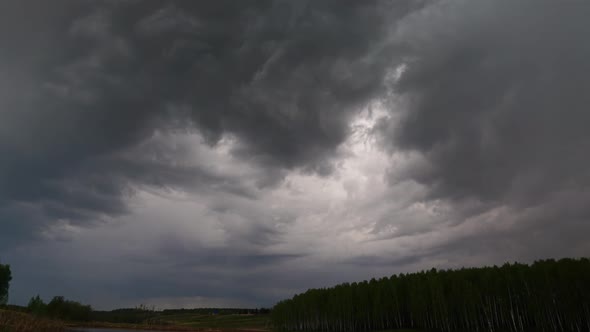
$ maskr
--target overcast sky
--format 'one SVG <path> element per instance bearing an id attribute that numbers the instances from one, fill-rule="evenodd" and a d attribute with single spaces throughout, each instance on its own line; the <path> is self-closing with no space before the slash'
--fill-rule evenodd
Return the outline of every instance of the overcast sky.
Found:
<path id="1" fill-rule="evenodd" d="M 13 267 L 10 302 L 23 305 L 36 293 L 47 300 L 58 294 L 103 309 L 148 304 L 159 308 L 212 306 L 272 306 L 276 301 L 308 289 L 433 267 L 443 268 L 590 255 L 590 1 L 466 1 L 340 1 L 144 1 L 122 0 L 83 1 L 5 0 L 0 2 L 0 261 Z"/>

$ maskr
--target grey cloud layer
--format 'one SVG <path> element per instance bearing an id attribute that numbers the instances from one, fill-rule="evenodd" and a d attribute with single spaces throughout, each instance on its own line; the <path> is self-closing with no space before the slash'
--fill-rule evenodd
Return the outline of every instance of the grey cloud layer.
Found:
<path id="1" fill-rule="evenodd" d="M 197 170 L 183 169 L 166 163 L 132 162 L 139 152 L 132 150 L 157 131 L 198 129 L 213 146 L 226 133 L 235 134 L 239 143 L 233 153 L 269 169 L 267 178 L 259 181 L 260 186 L 271 184 L 281 177 L 280 169 L 302 168 L 307 171 L 329 174 L 335 148 L 347 137 L 349 116 L 382 89 L 384 54 L 372 54 L 372 47 L 385 37 L 386 21 L 405 14 L 413 5 L 408 2 L 349 2 L 346 6 L 332 2 L 224 1 L 211 3 L 145 1 L 141 2 L 92 2 L 62 1 L 58 3 L 8 1 L 2 4 L 2 42 L 4 51 L 0 57 L 2 93 L 0 135 L 0 153 L 5 157 L 0 167 L 0 209 L 14 229 L 23 225 L 8 215 L 11 210 L 37 210 L 37 216 L 26 218 L 28 223 L 41 224 L 49 219 L 63 218 L 75 223 L 125 213 L 130 183 L 178 187 L 188 178 L 182 174 L 197 176 L 189 183 L 217 180 Z M 159 151 L 140 150 L 141 154 L 149 153 L 160 156 Z M 228 190 L 246 191 L 235 184 Z M 132 151 L 124 158 L 119 158 L 124 151 Z"/>
<path id="2" fill-rule="evenodd" d="M 584 2 L 524 1 L 441 1 L 406 17 L 396 31 L 394 41 L 405 50 L 405 68 L 395 88 L 396 121 L 384 120 L 380 125 L 385 145 L 392 149 L 421 155 L 411 166 L 395 174 L 392 183 L 411 179 L 429 188 L 428 200 L 448 202 L 454 212 L 450 218 L 452 227 L 470 220 L 478 220 L 474 227 L 477 231 L 466 231 L 461 238 L 448 231 L 448 243 L 428 255 L 455 256 L 460 252 L 496 262 L 506 258 L 508 249 L 515 258 L 526 260 L 555 255 L 587 256 L 590 250 L 577 235 L 589 231 L 589 212 L 590 159 L 586 151 L 590 150 L 589 113 L 590 96 L 586 91 L 590 83 L 590 44 L 586 37 L 590 31 L 586 17 L 590 12 L 590 5 Z M 484 221 L 486 214 L 495 216 L 491 224 Z"/>
<path id="3" fill-rule="evenodd" d="M 515 3 L 505 1 L 473 3 L 466 1 L 454 1 L 432 6 L 407 18 L 398 32 L 398 37 L 406 45 L 408 65 L 395 89 L 404 98 L 402 120 L 388 131 L 395 147 L 423 153 L 430 164 L 409 175 L 414 179 L 434 188 L 433 196 L 460 199 L 473 196 L 484 201 L 504 200 L 524 205 L 537 203 L 553 192 L 586 186 L 589 180 L 587 151 L 589 147 L 588 123 L 590 119 L 588 108 L 590 97 L 585 91 L 590 84 L 590 44 L 585 40 L 590 28 L 585 19 L 590 12 L 590 6 L 582 1 L 563 4 L 550 1 L 527 1 Z"/>
<path id="4" fill-rule="evenodd" d="M 104 276 L 102 287 L 118 289 L 131 298 L 146 294 L 158 276 L 148 266 L 167 271 L 166 279 L 151 296 L 232 296 L 265 305 L 298 289 L 431 265 L 455 266 L 590 253 L 583 237 L 589 230 L 590 124 L 590 41 L 590 5 L 582 1 L 230 1 L 201 2 L 187 1 L 29 1 L 8 1 L 0 3 L 0 249 L 22 248 L 11 252 L 23 274 L 38 262 L 27 251 L 26 241 L 48 232 L 53 240 L 73 241 L 81 249 L 84 243 L 61 228 L 117 225 L 130 211 L 130 200 L 142 190 L 177 191 L 194 194 L 203 210 L 194 223 L 212 223 L 193 234 L 183 228 L 186 215 L 176 217 L 174 228 L 160 235 L 156 216 L 148 228 L 133 220 L 135 235 L 140 254 L 124 257 L 128 261 L 104 263 L 111 268 L 144 266 L 116 281 Z M 297 234 L 298 248 L 288 226 L 305 213 L 329 207 L 330 203 L 301 200 L 274 215 L 270 206 L 281 199 L 270 195 L 287 175 L 295 172 L 330 177 L 345 157 L 338 151 L 352 132 L 351 122 L 369 102 L 385 104 L 387 116 L 368 135 L 378 137 L 378 148 L 391 153 L 388 193 L 357 195 L 363 179 L 351 181 L 346 213 L 318 214 L 327 218 L 315 230 L 352 253 L 339 262 L 327 262 L 335 250 L 311 232 Z M 209 147 L 231 146 L 232 159 L 216 160 L 198 143 L 177 138 L 197 131 Z M 208 232 L 223 231 L 226 246 L 208 243 Z M 121 242 L 119 252 L 135 253 L 123 239 L 109 233 Z M 29 296 L 26 284 L 15 283 L 22 300 Z M 94 235 L 88 248 L 102 249 L 100 236 Z M 69 285 L 74 285 L 85 277 L 72 272 Z M 218 170 L 229 161 L 236 164 L 230 173 Z M 326 250 L 321 260 L 313 255 L 313 250 Z M 68 267 L 66 258 L 52 258 Z M 351 215 L 358 217 L 358 224 L 346 219 Z M 40 281 L 21 274 L 21 280 Z M 57 241 L 47 248 L 63 248 Z M 400 78 L 391 79 L 396 67 Z M 79 262 L 80 271 L 90 266 Z M 60 284 L 55 276 L 50 287 Z"/>

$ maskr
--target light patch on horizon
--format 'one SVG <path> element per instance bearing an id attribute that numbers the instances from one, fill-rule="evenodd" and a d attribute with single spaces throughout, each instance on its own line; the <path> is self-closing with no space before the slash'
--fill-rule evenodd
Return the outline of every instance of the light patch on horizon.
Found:
<path id="1" fill-rule="evenodd" d="M 257 307 L 256 303 L 247 302 L 231 298 L 204 297 L 196 296 L 194 297 L 177 297 L 139 298 L 127 305 L 128 307 L 132 307 L 136 306 L 138 302 L 147 306 L 148 308 L 158 310 L 187 308 L 255 308 Z"/>
<path id="2" fill-rule="evenodd" d="M 385 111 L 373 110 L 364 110 L 351 124 L 354 133 L 339 147 L 339 153 L 342 157 L 336 161 L 337 167 L 331 175 L 323 176 L 295 171 L 288 173 L 278 186 L 267 189 L 254 189 L 256 176 L 261 176 L 254 165 L 235 160 L 231 153 L 234 142 L 229 138 L 223 138 L 221 144 L 213 148 L 203 144 L 198 134 L 171 137 L 176 145 L 193 147 L 189 152 L 189 164 L 213 170 L 221 177 L 242 177 L 247 186 L 256 192 L 257 197 L 253 199 L 224 193 L 168 191 L 145 192 L 137 196 L 134 210 L 138 213 L 145 209 L 152 210 L 148 215 L 164 217 L 160 211 L 185 210 L 182 227 L 170 227 L 179 231 L 178 235 L 202 244 L 205 239 L 198 238 L 195 234 L 207 234 L 206 240 L 221 245 L 228 245 L 233 232 L 240 233 L 253 223 L 273 229 L 286 236 L 276 243 L 260 247 L 267 253 L 286 253 L 313 248 L 313 254 L 321 257 L 324 253 L 321 247 L 325 236 L 331 236 L 333 241 L 325 248 L 326 253 L 348 255 L 338 249 L 348 243 L 361 244 L 374 239 L 382 234 L 372 232 L 383 214 L 391 213 L 391 207 L 380 211 L 372 211 L 376 206 L 382 209 L 382 202 L 391 198 L 392 188 L 388 185 L 386 177 L 392 172 L 390 165 L 393 158 L 399 163 L 403 163 L 403 156 L 390 155 L 377 147 L 372 133 L 377 120 L 387 115 Z M 395 208 L 417 214 L 432 215 L 433 207 L 428 207 L 428 203 L 417 203 L 406 206 L 400 205 Z M 401 184 L 406 195 L 412 190 L 418 195 L 420 188 L 415 184 Z M 238 217 L 250 215 L 266 216 L 260 220 L 249 220 Z M 395 228 L 396 220 L 389 222 Z M 406 196 L 406 202 L 412 199 Z"/>
<path id="3" fill-rule="evenodd" d="M 362 257 L 392 253 L 397 257 L 411 249 L 403 239 L 398 242 L 396 234 L 413 225 L 405 220 L 385 217 L 389 215 L 412 216 L 412 220 L 423 220 L 432 214 L 427 203 L 411 204 L 412 199 L 420 196 L 423 190 L 416 183 L 404 183 L 391 187 L 387 181 L 392 159 L 399 164 L 404 162 L 403 155 L 391 154 L 375 146 L 374 127 L 386 113 L 374 107 L 361 112 L 351 123 L 352 134 L 339 148 L 335 171 L 327 177 L 295 170 L 288 173 L 278 185 L 267 188 L 256 187 L 257 179 L 264 175 L 256 165 L 235 158 L 231 152 L 236 142 L 228 137 L 214 147 L 207 145 L 198 133 L 164 135 L 157 133 L 138 149 L 144 149 L 148 146 L 164 147 L 175 166 L 202 169 L 221 178 L 242 179 L 237 183 L 255 196 L 248 196 L 208 187 L 196 187 L 159 189 L 151 186 L 135 187 L 136 194 L 129 200 L 130 214 L 117 220 L 91 228 L 75 228 L 66 224 L 56 227 L 76 229 L 68 233 L 68 243 L 51 250 L 55 260 L 76 266 L 81 270 L 99 268 L 106 271 L 114 263 L 125 261 L 128 267 L 116 270 L 120 279 L 133 279 L 153 276 L 155 266 L 172 271 L 180 265 L 189 270 L 197 268 L 200 273 L 228 274 L 234 269 L 223 261 L 241 260 L 241 255 L 251 257 L 281 257 L 296 254 L 290 262 L 303 269 L 307 266 L 311 270 L 329 262 L 342 263 Z M 179 297 L 176 303 L 173 296 L 151 297 L 146 303 L 169 307 L 187 304 L 187 297 Z M 79 253 L 85 252 L 85 260 L 73 261 L 67 258 L 72 247 Z M 251 265 L 248 273 L 260 273 L 268 271 L 268 265 Z M 168 156 L 159 154 L 143 156 L 155 162 L 167 160 Z M 224 304 L 237 303 L 238 299 L 229 297 Z M 113 279 L 99 273 L 95 278 Z M 104 247 L 103 243 L 115 243 L 118 245 Z"/>

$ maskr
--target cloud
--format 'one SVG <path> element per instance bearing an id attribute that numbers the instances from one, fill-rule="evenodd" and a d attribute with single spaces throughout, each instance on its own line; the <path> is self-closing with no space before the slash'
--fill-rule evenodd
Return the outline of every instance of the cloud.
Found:
<path id="1" fill-rule="evenodd" d="M 583 18 L 589 7 L 584 4 L 560 5 L 549 1 L 512 3 L 503 1 L 495 2 L 471 3 L 464 1 L 445 1 L 428 7 L 406 18 L 401 24 L 396 36 L 398 43 L 407 45 L 407 67 L 394 89 L 403 103 L 401 120 L 385 129 L 393 147 L 421 153 L 430 167 L 419 167 L 410 177 L 433 188 L 433 196 L 455 199 L 475 197 L 484 201 L 497 200 L 525 206 L 568 186 L 583 186 L 588 178 L 586 167 L 588 160 L 582 152 L 588 147 L 586 130 L 588 97 L 581 91 L 589 79 L 583 74 L 590 64 L 587 59 L 590 49 L 583 36 L 590 28 Z M 567 15 L 568 22 L 561 21 Z"/>
<path id="2" fill-rule="evenodd" d="M 106 308 L 147 302 L 161 306 L 189 305 L 211 301 L 217 305 L 266 305 L 307 288 L 431 267 L 454 267 L 547 257 L 587 255 L 588 207 L 588 95 L 584 90 L 589 81 L 588 4 L 544 1 L 454 1 L 298 1 L 214 2 L 103 1 L 39 4 L 35 11 L 14 0 L 0 3 L 0 92 L 0 250 L 14 268 L 13 300 L 21 304 L 37 292 L 46 297 L 61 294 Z"/>
<path id="3" fill-rule="evenodd" d="M 240 159 L 253 162 L 268 170 L 258 180 L 258 186 L 271 185 L 281 179 L 283 170 L 300 169 L 325 175 L 333 171 L 334 151 L 349 134 L 348 120 L 382 88 L 384 55 L 371 53 L 371 47 L 385 37 L 384 22 L 407 12 L 411 6 L 405 2 L 391 7 L 380 2 L 352 3 L 348 6 L 279 2 L 204 4 L 174 2 L 166 5 L 156 2 L 129 2 L 65 3 L 61 11 L 41 5 L 30 27 L 21 24 L 29 14 L 26 8 L 14 2 L 4 3 L 4 30 L 14 32 L 2 39 L 10 52 L 2 54 L 2 113 L 0 154 L 7 156 L 0 167 L 0 205 L 13 210 L 13 205 L 26 204 L 36 208 L 45 223 L 65 220 L 81 224 L 127 213 L 126 205 L 136 186 L 179 187 L 191 191 L 206 184 L 243 195 L 256 195 L 233 179 L 199 169 L 200 159 L 191 166 L 174 165 L 174 160 L 147 161 L 142 156 L 168 153 L 146 143 L 159 133 L 197 132 L 213 147 L 230 138 L 234 141 L 231 153 Z"/>
<path id="4" fill-rule="evenodd" d="M 428 192 L 422 201 L 428 205 L 443 203 L 451 212 L 438 234 L 445 234 L 446 242 L 427 256 L 461 256 L 457 261 L 471 261 L 463 256 L 468 252 L 479 260 L 496 262 L 513 257 L 525 260 L 558 254 L 575 256 L 588 255 L 588 250 L 575 235 L 588 230 L 588 208 L 579 203 L 587 197 L 589 159 L 586 153 L 590 137 L 586 127 L 590 114 L 586 111 L 590 100 L 583 90 L 590 82 L 586 73 L 590 67 L 590 44 L 584 39 L 590 28 L 584 18 L 590 7 L 582 2 L 564 5 L 549 1 L 486 1 L 477 3 L 466 1 L 439 1 L 400 20 L 391 42 L 403 49 L 404 69 L 393 83 L 389 100 L 391 116 L 383 118 L 379 125 L 382 145 L 393 151 L 411 156 L 403 166 L 391 168 L 390 181 L 394 185 L 410 180 L 422 185 Z"/>
<path id="5" fill-rule="evenodd" d="M 194 33 L 199 25 L 197 19 L 182 11 L 173 6 L 169 6 L 158 10 L 154 14 L 144 18 L 137 23 L 137 28 L 139 32 L 146 34 L 148 38 L 156 35 L 170 33 L 176 35 L 184 33 Z"/>

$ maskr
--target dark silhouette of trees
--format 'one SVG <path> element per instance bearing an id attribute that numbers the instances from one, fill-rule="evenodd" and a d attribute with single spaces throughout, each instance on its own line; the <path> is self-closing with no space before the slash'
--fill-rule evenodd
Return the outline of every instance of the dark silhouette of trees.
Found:
<path id="1" fill-rule="evenodd" d="M 70 321 L 87 321 L 91 320 L 92 310 L 91 306 L 82 304 L 75 301 L 67 300 L 62 296 L 55 296 L 49 303 L 45 303 L 38 295 L 29 300 L 26 311 L 36 316 Z"/>
<path id="2" fill-rule="evenodd" d="M 38 316 L 42 316 L 47 314 L 47 304 L 41 299 L 39 295 L 36 296 L 31 298 L 27 306 L 27 311 L 33 314 Z"/>
<path id="3" fill-rule="evenodd" d="M 75 301 L 67 300 L 62 296 L 55 296 L 47 305 L 45 309 L 46 311 L 46 315 L 50 317 L 63 320 L 76 321 L 89 321 L 91 316 L 92 310 L 91 306 L 82 304 Z M 36 301 L 34 297 L 31 301 Z"/>
<path id="4" fill-rule="evenodd" d="M 10 281 L 12 280 L 10 265 L 4 265 L 0 264 L 0 305 L 3 305 L 7 303 L 8 297 L 8 293 Z"/>
<path id="5" fill-rule="evenodd" d="M 402 328 L 417 328 L 446 331 L 590 331 L 590 259 L 579 259 L 545 260 L 536 262 L 530 266 L 516 263 L 482 268 L 465 268 L 458 270 L 431 270 L 354 283 L 344 283 L 331 288 L 311 289 L 290 299 L 279 302 L 273 309 L 271 315 L 275 329 L 294 331 L 325 331 L 336 332 L 380 330 Z"/>

